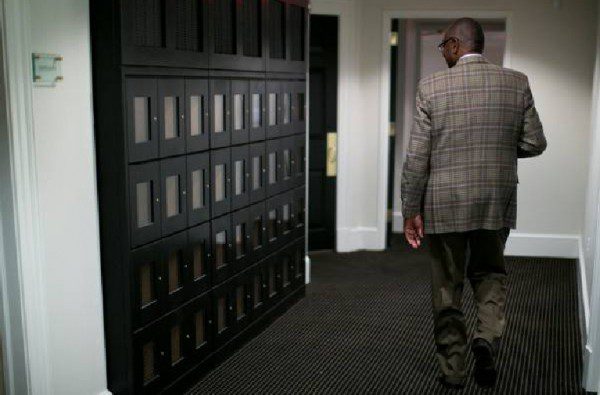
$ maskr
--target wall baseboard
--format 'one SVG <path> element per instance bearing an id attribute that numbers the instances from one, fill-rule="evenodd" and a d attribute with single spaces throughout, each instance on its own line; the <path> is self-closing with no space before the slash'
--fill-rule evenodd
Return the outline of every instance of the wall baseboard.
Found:
<path id="1" fill-rule="evenodd" d="M 506 247 L 505 255 L 512 256 L 551 257 L 561 258 L 582 259 L 580 248 L 580 236 L 576 234 L 548 234 L 518 233 L 512 230 L 509 236 Z M 338 228 L 336 238 L 336 252 L 349 252 L 361 250 L 383 250 L 386 246 L 381 242 L 380 231 L 377 227 L 355 227 L 351 228 Z"/>
<path id="2" fill-rule="evenodd" d="M 336 238 L 336 252 L 349 252 L 361 250 L 383 250 L 385 246 L 381 242 L 381 235 L 377 227 L 357 227 L 353 228 L 338 228 Z"/>
<path id="3" fill-rule="evenodd" d="M 514 233 L 512 229 L 507 242 L 505 251 L 505 255 L 510 256 L 554 257 L 557 258 L 569 258 L 576 259 L 580 257 L 579 244 L 580 235 L 562 234 L 544 234 L 522 233 Z"/>
<path id="4" fill-rule="evenodd" d="M 585 257 L 582 238 L 580 237 L 578 241 L 578 248 L 579 252 L 577 270 L 578 290 L 579 302 L 578 306 L 580 321 L 581 344 L 583 356 L 584 364 L 587 364 L 592 355 L 592 347 L 589 341 L 590 306 L 590 301 L 587 286 L 587 281 Z"/>

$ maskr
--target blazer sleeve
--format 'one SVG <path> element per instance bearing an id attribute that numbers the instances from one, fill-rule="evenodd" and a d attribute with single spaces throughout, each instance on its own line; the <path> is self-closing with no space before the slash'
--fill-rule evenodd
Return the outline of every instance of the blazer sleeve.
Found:
<path id="1" fill-rule="evenodd" d="M 403 167 L 401 183 L 402 214 L 404 218 L 410 218 L 421 213 L 421 205 L 426 186 L 429 176 L 431 145 L 431 123 L 429 102 L 426 100 L 421 83 L 418 84 L 416 98 L 416 111 L 413 124 L 410 135 L 407 154 Z"/>
<path id="2" fill-rule="evenodd" d="M 524 108 L 523 127 L 519 136 L 517 147 L 517 158 L 523 158 L 532 157 L 540 155 L 547 148 L 547 143 L 539 117 L 535 107 L 533 98 L 528 80 L 526 80 L 526 85 L 524 93 Z"/>

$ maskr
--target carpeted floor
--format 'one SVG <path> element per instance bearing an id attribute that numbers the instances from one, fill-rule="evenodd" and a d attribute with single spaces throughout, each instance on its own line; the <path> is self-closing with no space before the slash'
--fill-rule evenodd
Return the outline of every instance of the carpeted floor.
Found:
<path id="1" fill-rule="evenodd" d="M 392 248 L 385 252 L 361 252 L 346 254 L 326 252 L 312 253 L 312 282 L 307 288 L 307 296 L 226 361 L 199 381 L 189 394 L 230 393 L 326 393 L 337 394 L 390 393 L 413 394 L 453 393 L 442 388 L 435 380 L 438 372 L 434 354 L 430 300 L 429 270 L 425 250 L 411 250 L 401 241 L 395 241 Z M 581 357 L 575 260 L 564 259 L 507 257 L 509 280 L 506 334 L 499 353 L 499 381 L 493 390 L 481 390 L 471 379 L 462 394 L 581 394 Z M 474 312 L 470 287 L 465 286 L 464 305 L 471 328 L 474 323 Z M 469 357 L 469 369 L 473 360 Z"/>

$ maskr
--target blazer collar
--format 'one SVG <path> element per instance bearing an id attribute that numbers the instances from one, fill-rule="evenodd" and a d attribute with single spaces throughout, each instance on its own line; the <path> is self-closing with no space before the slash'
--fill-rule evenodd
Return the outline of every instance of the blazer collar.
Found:
<path id="1" fill-rule="evenodd" d="M 455 65 L 456 66 L 464 64 L 475 63 L 488 63 L 487 59 L 482 55 L 472 55 L 474 56 L 469 56 L 460 58 Z"/>

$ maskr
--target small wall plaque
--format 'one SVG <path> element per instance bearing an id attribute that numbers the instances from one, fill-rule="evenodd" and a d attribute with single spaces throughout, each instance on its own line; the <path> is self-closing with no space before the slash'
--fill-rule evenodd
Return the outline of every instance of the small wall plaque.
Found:
<path id="1" fill-rule="evenodd" d="M 54 87 L 58 81 L 62 81 L 63 78 L 61 70 L 62 56 L 54 54 L 50 54 L 32 53 L 33 78 L 34 86 L 45 86 Z"/>

